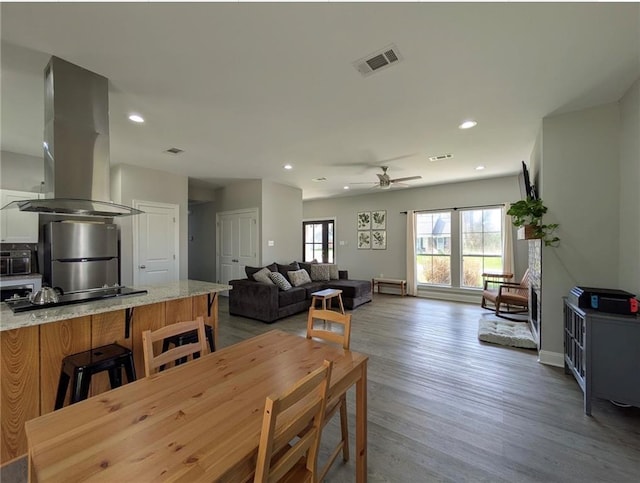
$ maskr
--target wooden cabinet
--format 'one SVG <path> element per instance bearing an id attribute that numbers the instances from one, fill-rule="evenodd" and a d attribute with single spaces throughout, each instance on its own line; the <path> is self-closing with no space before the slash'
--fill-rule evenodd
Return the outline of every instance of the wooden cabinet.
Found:
<path id="1" fill-rule="evenodd" d="M 47 414 L 54 410 L 62 359 L 66 356 L 91 349 L 91 316 L 87 316 L 40 325 L 40 359 L 41 363 L 40 388 L 41 414 Z M 69 401 L 69 391 L 65 403 Z"/>
<path id="2" fill-rule="evenodd" d="M 136 374 L 138 378 L 145 376 L 144 365 L 144 355 L 142 339 L 142 332 L 146 330 L 156 330 L 162 327 L 166 324 L 165 309 L 166 302 L 137 307 L 134 310 L 132 321 L 132 345 Z"/>
<path id="3" fill-rule="evenodd" d="M 39 378 L 40 363 L 39 354 L 39 327 L 28 327 L 19 329 L 0 332 L 0 354 L 1 358 L 0 375 L 0 381 L 2 393 L 0 400 L 1 436 L 1 461 L 6 462 L 27 452 L 27 443 L 24 428 L 25 422 L 40 415 Z"/>
<path id="4" fill-rule="evenodd" d="M 199 316 L 202 316 L 206 325 L 212 326 L 214 335 L 214 345 L 216 349 L 219 347 L 218 336 L 218 305 L 219 293 L 211 293 L 211 294 L 196 296 L 191 299 L 193 306 L 192 310 L 193 314 L 193 320 Z"/>
<path id="5" fill-rule="evenodd" d="M 0 210 L 0 242 L 7 243 L 38 243 L 38 213 L 22 212 L 15 208 L 4 210 Z M 0 208 L 14 201 L 39 198 L 41 195 L 37 193 L 8 190 L 0 190 Z"/>
<path id="6" fill-rule="evenodd" d="M 586 415 L 591 415 L 591 402 L 593 398 L 601 398 L 640 407 L 640 318 L 636 316 L 626 316 L 580 309 L 565 299 L 564 312 L 564 327 L 565 373 L 573 374 L 584 393 L 584 410 Z"/>

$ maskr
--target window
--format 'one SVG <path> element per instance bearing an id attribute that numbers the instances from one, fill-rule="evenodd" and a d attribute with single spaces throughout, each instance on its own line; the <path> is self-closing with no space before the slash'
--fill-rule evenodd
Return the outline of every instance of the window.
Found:
<path id="1" fill-rule="evenodd" d="M 483 286 L 482 272 L 502 272 L 502 208 L 490 208 L 488 209 L 461 210 L 462 262 L 462 286 L 479 288 Z"/>
<path id="2" fill-rule="evenodd" d="M 308 262 L 315 260 L 322 263 L 334 263 L 334 221 L 309 221 L 303 222 L 303 261 Z"/>
<path id="3" fill-rule="evenodd" d="M 503 210 L 501 206 L 470 209 L 453 209 L 448 211 L 416 212 L 416 276 L 419 284 L 461 288 L 481 288 L 483 283 L 482 273 L 488 271 L 501 272 L 503 267 L 502 250 Z"/>
<path id="4" fill-rule="evenodd" d="M 418 283 L 442 285 L 451 285 L 451 214 L 447 211 L 437 213 L 417 213 L 416 218 L 416 248 L 417 262 L 416 271 Z"/>

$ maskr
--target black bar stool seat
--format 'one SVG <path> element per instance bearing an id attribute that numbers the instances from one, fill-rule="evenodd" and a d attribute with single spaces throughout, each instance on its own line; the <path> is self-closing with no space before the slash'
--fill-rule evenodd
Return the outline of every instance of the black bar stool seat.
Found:
<path id="1" fill-rule="evenodd" d="M 162 352 L 166 352 L 170 347 L 171 345 L 178 346 L 194 343 L 198 343 L 198 337 L 196 330 L 166 338 L 163 342 Z M 212 327 L 208 325 L 205 325 L 205 332 L 211 353 L 215 351 L 215 346 Z M 178 360 L 174 363 L 177 365 L 187 362 L 187 357 Z M 200 356 L 199 352 L 193 355 L 194 359 Z"/>
<path id="2" fill-rule="evenodd" d="M 127 381 L 131 382 L 136 380 L 135 370 L 132 350 L 116 344 L 111 344 L 67 356 L 63 358 L 55 405 L 55 410 L 63 407 L 70 379 L 73 379 L 71 393 L 70 404 L 83 400 L 88 398 L 91 378 L 94 374 L 108 370 L 111 388 L 121 387 L 122 383 L 122 374 L 120 370 L 124 369 L 127 376 Z"/>

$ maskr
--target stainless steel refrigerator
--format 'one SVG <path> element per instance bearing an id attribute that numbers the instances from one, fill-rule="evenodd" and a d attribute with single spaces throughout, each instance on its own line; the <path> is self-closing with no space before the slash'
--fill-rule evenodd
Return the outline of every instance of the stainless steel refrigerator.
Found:
<path id="1" fill-rule="evenodd" d="M 119 280 L 118 229 L 116 224 L 108 224 L 85 222 L 66 222 L 51 222 L 45 225 L 44 236 L 44 279 L 52 287 L 59 287 L 65 293 L 117 285 Z"/>

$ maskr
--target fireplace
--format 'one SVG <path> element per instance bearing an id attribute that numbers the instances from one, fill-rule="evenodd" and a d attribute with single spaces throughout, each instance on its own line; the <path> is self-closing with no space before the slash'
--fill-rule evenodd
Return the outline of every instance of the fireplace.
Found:
<path id="1" fill-rule="evenodd" d="M 541 328 L 541 268 L 542 242 L 538 239 L 528 241 L 529 247 L 528 259 L 530 275 L 529 298 L 529 320 L 530 328 L 540 350 L 541 340 L 540 334 Z"/>
<path id="2" fill-rule="evenodd" d="M 539 287 L 530 284 L 529 291 L 529 322 L 532 333 L 539 349 L 540 347 L 540 324 L 541 300 Z"/>

